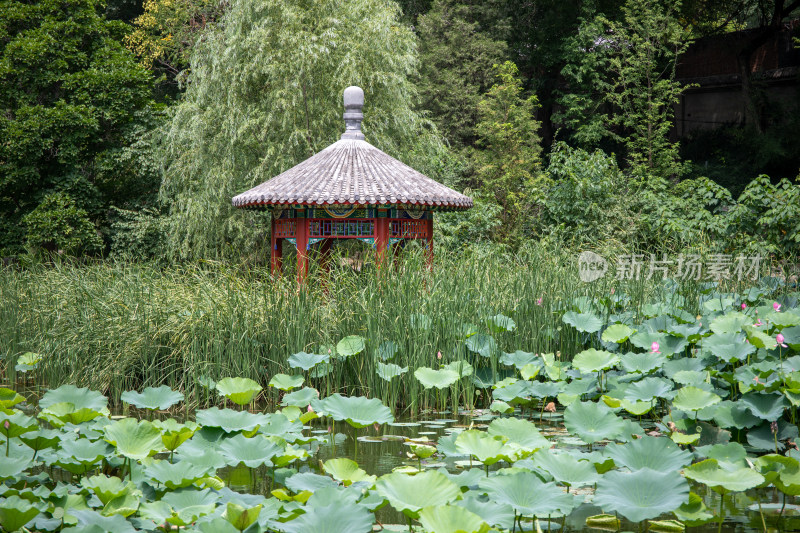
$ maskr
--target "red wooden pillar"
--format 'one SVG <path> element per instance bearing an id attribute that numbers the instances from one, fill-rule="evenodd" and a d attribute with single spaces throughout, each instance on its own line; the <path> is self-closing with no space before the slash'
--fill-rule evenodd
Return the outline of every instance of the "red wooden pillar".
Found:
<path id="1" fill-rule="evenodd" d="M 389 240 L 389 218 L 377 218 L 375 226 L 375 240 L 377 256 L 377 261 L 379 265 L 382 264 L 387 251 Z"/>
<path id="2" fill-rule="evenodd" d="M 297 259 L 297 274 L 298 282 L 304 281 L 308 273 L 308 253 L 309 231 L 309 221 L 306 217 L 301 219 L 296 219 L 296 237 Z"/>
<path id="3" fill-rule="evenodd" d="M 432 217 L 433 215 L 431 211 L 430 218 L 426 221 L 427 225 L 427 245 L 426 249 L 427 263 L 429 268 L 432 268 L 433 258 L 434 258 L 433 241 L 433 222 Z"/>
<path id="4" fill-rule="evenodd" d="M 276 236 L 277 230 L 277 226 L 275 218 L 273 217 L 271 225 L 271 272 L 273 275 L 281 273 L 282 269 L 282 247 L 283 239 Z"/>
<path id="5" fill-rule="evenodd" d="M 332 238 L 327 238 L 322 241 L 320 248 L 320 265 L 322 270 L 329 273 L 330 267 L 329 263 L 330 259 L 332 242 Z"/>

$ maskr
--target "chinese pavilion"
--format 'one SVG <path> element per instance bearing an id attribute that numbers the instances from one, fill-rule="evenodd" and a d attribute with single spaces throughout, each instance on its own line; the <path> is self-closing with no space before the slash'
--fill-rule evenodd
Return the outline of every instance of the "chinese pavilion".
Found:
<path id="1" fill-rule="evenodd" d="M 372 244 L 380 258 L 392 246 L 409 239 L 422 239 L 426 241 L 428 257 L 432 260 L 433 212 L 472 208 L 472 199 L 429 178 L 366 142 L 361 127 L 364 93 L 360 87 L 348 87 L 344 92 L 344 118 L 346 129 L 338 141 L 301 163 L 257 186 L 234 197 L 232 201 L 234 207 L 266 209 L 271 211 L 271 267 L 273 273 L 282 269 L 282 241 L 290 241 L 297 249 L 298 278 L 304 277 L 308 270 L 308 251 L 318 242 L 323 252 L 327 252 L 333 239 L 358 239 Z"/>

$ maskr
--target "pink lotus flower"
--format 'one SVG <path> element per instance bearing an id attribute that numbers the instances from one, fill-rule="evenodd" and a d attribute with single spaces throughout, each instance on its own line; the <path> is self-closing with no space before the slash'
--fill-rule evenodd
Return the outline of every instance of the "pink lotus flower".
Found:
<path id="1" fill-rule="evenodd" d="M 741 305 L 741 309 L 744 310 L 747 308 L 746 302 L 745 304 L 744 301 Z"/>
<path id="2" fill-rule="evenodd" d="M 542 297 L 539 297 L 536 301 L 536 305 L 537 305 L 541 306 L 542 304 Z"/>
<path id="3" fill-rule="evenodd" d="M 659 354 L 661 353 L 659 350 L 660 346 L 658 342 L 653 342 L 651 345 L 651 353 L 655 354 Z"/>
<path id="4" fill-rule="evenodd" d="M 442 355 L 441 351 L 438 351 L 437 354 L 437 359 L 441 360 L 442 359 Z"/>
<path id="5" fill-rule="evenodd" d="M 773 304 L 773 308 L 776 312 L 780 312 L 781 304 L 777 303 L 779 302 L 774 302 Z"/>
<path id="6" fill-rule="evenodd" d="M 313 410 L 310 404 L 309 406 L 308 404 L 307 408 L 307 412 L 313 412 Z"/>
<path id="7" fill-rule="evenodd" d="M 776 337 L 776 341 L 779 346 L 786 348 L 788 348 L 788 347 L 785 343 L 785 337 L 780 333 L 778 333 Z"/>

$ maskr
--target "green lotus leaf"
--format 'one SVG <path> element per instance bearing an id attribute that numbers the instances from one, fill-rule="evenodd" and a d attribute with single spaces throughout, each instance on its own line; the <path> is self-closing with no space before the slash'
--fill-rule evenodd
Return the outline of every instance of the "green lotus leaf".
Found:
<path id="1" fill-rule="evenodd" d="M 774 337 L 767 334 L 753 326 L 744 326 L 743 330 L 747 336 L 748 341 L 757 348 L 764 348 L 768 350 L 771 350 L 777 347 L 777 342 Z"/>
<path id="2" fill-rule="evenodd" d="M 204 389 L 209 390 L 216 388 L 216 381 L 211 378 L 212 377 L 202 375 L 195 378 L 195 382 Z"/>
<path id="3" fill-rule="evenodd" d="M 605 448 L 605 453 L 619 466 L 623 466 L 633 471 L 645 468 L 659 472 L 670 472 L 678 470 L 692 461 L 692 454 L 679 448 L 669 439 L 646 436 L 639 439 L 632 440 L 627 443 L 610 445 Z"/>
<path id="4" fill-rule="evenodd" d="M 637 372 L 646 374 L 658 369 L 666 362 L 666 358 L 663 354 L 645 353 L 639 353 L 629 352 L 620 356 L 620 363 L 623 369 L 630 373 Z"/>
<path id="5" fill-rule="evenodd" d="M 12 532 L 21 530 L 29 522 L 40 513 L 40 510 L 30 502 L 15 495 L 13 495 L 0 502 L 0 525 L 4 531 Z"/>
<path id="6" fill-rule="evenodd" d="M 444 389 L 449 387 L 459 380 L 459 373 L 453 370 L 445 368 L 440 370 L 436 370 L 426 367 L 420 367 L 413 373 L 417 380 L 422 384 L 425 389 L 435 387 L 439 389 Z"/>
<path id="7" fill-rule="evenodd" d="M 792 310 L 787 310 L 784 312 L 771 312 L 765 316 L 766 321 L 775 326 L 782 329 L 783 328 L 791 327 L 800 325 L 800 314 L 797 309 Z"/>
<path id="8" fill-rule="evenodd" d="M 105 516 L 98 512 L 91 510 L 74 510 L 70 512 L 77 520 L 77 525 L 69 528 L 63 529 L 61 533 L 136 533 L 137 530 L 132 525 L 124 516 L 117 514 L 109 516 Z"/>
<path id="9" fill-rule="evenodd" d="M 570 487 L 580 487 L 594 484 L 600 477 L 593 463 L 588 461 L 580 460 L 566 453 L 554 453 L 544 450 L 534 455 L 534 463 L 538 466 L 546 471 L 556 480 Z"/>
<path id="10" fill-rule="evenodd" d="M 776 435 L 772 430 L 772 423 L 765 421 L 759 426 L 751 429 L 747 432 L 747 443 L 754 448 L 758 450 L 768 451 L 777 449 L 781 451 L 785 449 L 787 440 L 795 440 L 798 436 L 798 427 L 790 422 L 779 419 L 777 422 L 778 429 Z"/>
<path id="11" fill-rule="evenodd" d="M 327 397 L 322 400 L 312 401 L 312 408 L 319 413 L 327 415 L 336 420 L 345 420 L 355 428 L 361 428 L 375 424 L 382 424 L 394 422 L 394 418 L 390 409 L 383 404 L 379 399 L 374 398 L 370 399 L 363 397 L 344 397 L 337 393 Z"/>
<path id="12" fill-rule="evenodd" d="M 689 370 L 683 370 L 675 373 L 672 377 L 673 381 L 680 385 L 689 385 L 701 388 L 705 387 L 704 383 L 709 373 L 705 371 L 702 372 Z"/>
<path id="13" fill-rule="evenodd" d="M 676 509 L 672 511 L 678 519 L 684 522 L 687 526 L 692 527 L 700 526 L 709 522 L 715 518 L 709 511 L 701 497 L 694 493 L 689 492 L 689 500 Z"/>
<path id="14" fill-rule="evenodd" d="M 284 485 L 290 490 L 296 493 L 304 491 L 309 491 L 313 493 L 322 489 L 330 487 L 338 487 L 338 483 L 329 477 L 323 475 L 315 474 L 311 472 L 306 472 L 293 475 L 286 479 Z"/>
<path id="15" fill-rule="evenodd" d="M 39 353 L 27 352 L 18 357 L 17 362 L 15 366 L 15 371 L 25 373 L 32 370 L 35 370 L 38 366 L 42 359 L 42 357 Z"/>
<path id="16" fill-rule="evenodd" d="M 61 432 L 56 430 L 40 429 L 32 432 L 27 432 L 19 436 L 19 439 L 26 445 L 37 452 L 46 449 L 55 447 L 61 440 Z"/>
<path id="17" fill-rule="evenodd" d="M 407 367 L 401 367 L 398 365 L 391 363 L 385 364 L 377 361 L 376 366 L 376 374 L 382 379 L 386 381 L 391 381 L 395 377 L 399 376 L 407 372 L 409 368 Z"/>
<path id="18" fill-rule="evenodd" d="M 744 360 L 750 355 L 756 351 L 756 347 L 749 343 L 745 342 L 746 336 L 740 332 L 735 333 L 717 334 L 712 335 L 705 339 L 703 343 L 703 348 L 708 351 L 721 360 L 729 363 L 733 361 L 739 361 Z"/>
<path id="19" fill-rule="evenodd" d="M 502 364 L 509 366 L 513 366 L 519 369 L 528 364 L 535 364 L 542 365 L 541 359 L 535 354 L 531 352 L 526 352 L 519 350 L 512 353 L 504 353 L 500 356 L 499 361 Z"/>
<path id="20" fill-rule="evenodd" d="M 81 486 L 93 492 L 104 505 L 116 498 L 136 491 L 136 486 L 130 481 L 123 481 L 119 478 L 115 477 L 110 477 L 101 474 L 81 479 Z"/>
<path id="21" fill-rule="evenodd" d="M 73 385 L 63 385 L 55 389 L 49 390 L 43 396 L 39 402 L 39 407 L 45 409 L 55 404 L 66 402 L 73 404 L 77 410 L 85 408 L 97 411 L 107 416 L 109 412 L 107 407 L 108 399 L 96 391 L 92 391 L 87 388 L 79 388 Z"/>
<path id="22" fill-rule="evenodd" d="M 166 410 L 184 400 L 184 396 L 181 392 L 174 391 L 168 386 L 163 385 L 159 387 L 146 387 L 141 394 L 134 391 L 126 391 L 121 394 L 120 399 L 124 402 L 139 408 L 154 410 Z"/>
<path id="23" fill-rule="evenodd" d="M 77 408 L 74 404 L 67 402 L 53 404 L 39 412 L 39 418 L 48 422 L 54 427 L 59 428 L 68 423 L 78 425 L 95 419 L 102 416 L 102 412 L 88 408 Z"/>
<path id="24" fill-rule="evenodd" d="M 198 424 L 204 427 L 217 427 L 228 433 L 243 431 L 252 431 L 268 422 L 268 418 L 264 415 L 251 413 L 244 411 L 235 411 L 231 409 L 220 409 L 215 406 L 209 409 L 201 410 L 196 411 L 196 420 Z"/>
<path id="25" fill-rule="evenodd" d="M 623 427 L 623 420 L 615 415 L 609 408 L 602 404 L 591 402 L 574 402 L 566 408 L 564 414 L 564 422 L 567 429 L 589 444 L 606 439 L 613 439 L 621 434 Z"/>
<path id="26" fill-rule="evenodd" d="M 503 383 L 498 383 L 492 394 L 492 398 L 507 402 L 513 405 L 526 404 L 530 402 L 530 383 L 523 381 L 515 380 L 514 382 L 506 385 L 500 386 Z"/>
<path id="27" fill-rule="evenodd" d="M 316 354 L 303 352 L 299 352 L 292 355 L 288 358 L 288 363 L 291 368 L 299 368 L 305 371 L 308 371 L 320 363 L 328 363 L 330 359 L 330 354 Z"/>
<path id="28" fill-rule="evenodd" d="M 281 405 L 286 406 L 294 406 L 304 408 L 310 404 L 312 400 L 319 398 L 319 392 L 315 389 L 311 387 L 306 387 L 284 395 L 281 401 Z"/>
<path id="29" fill-rule="evenodd" d="M 388 500 L 392 507 L 412 518 L 418 518 L 420 510 L 424 507 L 444 505 L 458 498 L 461 494 L 460 488 L 443 474 L 432 470 L 427 470 L 412 476 L 407 474 L 397 472 L 380 476 L 375 485 L 376 492 Z"/>
<path id="30" fill-rule="evenodd" d="M 470 363 L 464 360 L 456 360 L 458 361 L 453 361 L 442 367 L 443 369 L 447 369 L 451 370 L 455 372 L 462 378 L 471 376 L 473 374 L 474 368 Z"/>
<path id="31" fill-rule="evenodd" d="M 543 382 L 539 381 L 528 383 L 527 387 L 527 391 L 529 395 L 535 398 L 541 398 L 554 397 L 561 393 L 565 388 L 562 382 L 557 382 L 547 381 Z M 592 387 L 594 389 L 594 383 Z"/>
<path id="32" fill-rule="evenodd" d="M 282 529 L 287 533 L 370 533 L 373 529 L 373 516 L 364 506 L 356 504 L 341 504 L 337 503 L 326 506 L 313 506 L 306 509 L 306 513 L 281 525 Z"/>
<path id="33" fill-rule="evenodd" d="M 30 458 L 26 457 L 15 457 L 3 457 L 0 461 L 0 480 L 17 477 L 28 468 L 34 465 Z"/>
<path id="34" fill-rule="evenodd" d="M 646 331 L 641 331 L 630 337 L 630 342 L 635 346 L 650 352 L 651 348 L 653 342 L 658 342 L 661 354 L 665 356 L 669 356 L 683 352 L 689 344 L 687 339 L 665 333 Z"/>
<path id="35" fill-rule="evenodd" d="M 720 402 L 721 398 L 717 395 L 699 388 L 692 386 L 688 386 L 680 389 L 673 399 L 673 407 L 682 411 L 698 411 Z"/>
<path id="36" fill-rule="evenodd" d="M 490 316 L 487 320 L 487 326 L 489 330 L 495 333 L 510 332 L 514 331 L 516 328 L 516 323 L 510 317 L 500 314 L 494 316 Z"/>
<path id="37" fill-rule="evenodd" d="M 352 335 L 346 337 L 338 342 L 336 346 L 336 351 L 339 356 L 344 357 L 348 357 L 356 355 L 362 352 L 365 348 L 365 340 L 362 336 Z"/>
<path id="38" fill-rule="evenodd" d="M 800 495 L 800 466 L 790 463 L 785 463 L 782 468 L 779 469 L 777 477 L 773 477 L 773 482 L 778 489 L 786 495 L 793 496 Z"/>
<path id="39" fill-rule="evenodd" d="M 600 330 L 603 325 L 603 320 L 599 317 L 592 313 L 577 313 L 573 311 L 567 311 L 562 318 L 563 322 L 574 327 L 576 329 L 581 332 L 590 333 L 594 333 Z"/>
<path id="40" fill-rule="evenodd" d="M 246 438 L 243 434 L 239 434 L 226 439 L 220 444 L 219 449 L 220 453 L 226 458 L 229 465 L 236 465 L 243 462 L 247 467 L 254 468 L 263 465 L 272 466 L 272 458 L 283 453 L 284 448 L 262 435 L 256 435 L 251 438 Z"/>
<path id="41" fill-rule="evenodd" d="M 117 453 L 133 460 L 140 460 L 160 452 L 163 448 L 160 431 L 153 423 L 146 421 L 138 421 L 132 418 L 125 418 L 104 427 L 105 440 L 116 447 Z"/>
<path id="42" fill-rule="evenodd" d="M 461 500 L 458 500 L 452 503 L 462 507 L 477 515 L 488 524 L 506 530 L 512 529 L 515 518 L 514 510 L 512 506 L 492 501 L 484 501 L 474 494 L 477 490 L 466 493 Z M 475 481 L 469 485 L 477 485 L 480 480 L 484 478 L 484 473 L 478 469 L 474 469 L 478 475 Z"/>
<path id="43" fill-rule="evenodd" d="M 165 522 L 173 526 L 180 528 L 186 527 L 196 522 L 202 517 L 214 513 L 219 497 L 213 493 L 210 489 L 198 490 L 191 488 L 184 488 L 167 493 L 160 501 L 143 503 L 139 510 L 140 514 L 145 518 L 150 519 L 159 524 Z M 221 528 L 217 527 L 214 531 L 219 532 Z"/>
<path id="44" fill-rule="evenodd" d="M 488 335 L 482 334 L 476 334 L 468 338 L 465 343 L 466 347 L 471 351 L 480 355 L 485 358 L 489 358 L 498 353 L 498 349 L 497 344 L 494 338 Z"/>
<path id="45" fill-rule="evenodd" d="M 490 527 L 481 517 L 462 507 L 458 506 L 441 505 L 428 507 L 422 509 L 419 514 L 420 516 L 419 520 L 425 530 L 430 533 L 485 533 L 489 531 Z"/>
<path id="46" fill-rule="evenodd" d="M 430 457 L 436 453 L 437 449 L 436 447 L 422 444 L 410 444 L 409 447 L 411 451 L 417 458 L 422 459 L 426 459 Z"/>
<path id="47" fill-rule="evenodd" d="M 743 326 L 747 324 L 752 324 L 753 319 L 743 313 L 736 311 L 732 312 L 729 312 L 712 320 L 710 327 L 711 331 L 717 334 L 736 333 L 740 332 Z"/>
<path id="48" fill-rule="evenodd" d="M 150 478 L 172 490 L 192 485 L 197 481 L 209 475 L 213 469 L 203 465 L 194 464 L 183 461 L 174 464 L 164 460 L 151 461 L 145 467 L 144 472 Z"/>
<path id="49" fill-rule="evenodd" d="M 490 424 L 487 431 L 488 435 L 495 437 L 500 436 L 504 437 L 510 442 L 515 444 L 528 451 L 533 451 L 544 448 L 549 448 L 551 444 L 540 432 L 534 423 L 529 421 L 516 418 L 502 418 L 493 420 Z"/>
<path id="50" fill-rule="evenodd" d="M 763 420 L 774 421 L 781 417 L 784 411 L 790 404 L 786 397 L 779 393 L 774 393 L 770 394 L 758 392 L 751 392 L 742 396 L 739 401 L 743 405 L 755 416 Z"/>
<path id="51" fill-rule="evenodd" d="M 185 424 L 181 424 L 171 418 L 166 420 L 157 420 L 153 422 L 155 426 L 159 428 L 162 432 L 162 441 L 166 450 L 173 451 L 179 447 L 184 442 L 192 437 L 197 428 L 197 424 L 193 422 L 188 422 Z"/>
<path id="52" fill-rule="evenodd" d="M 510 414 L 514 412 L 514 407 L 505 402 L 498 400 L 493 400 L 489 407 L 490 411 L 497 412 L 504 414 Z"/>
<path id="53" fill-rule="evenodd" d="M 262 509 L 262 505 L 260 504 L 253 507 L 245 507 L 233 502 L 228 502 L 223 517 L 224 518 L 239 531 L 242 532 L 256 521 Z"/>
<path id="54" fill-rule="evenodd" d="M 746 467 L 731 469 L 721 468 L 716 459 L 707 459 L 697 463 L 683 469 L 685 477 L 706 485 L 718 492 L 724 493 L 730 491 L 738 492 L 747 490 L 755 487 L 759 485 L 764 481 L 764 477 L 754 470 Z"/>
<path id="55" fill-rule="evenodd" d="M 302 385 L 304 381 L 303 376 L 297 375 L 275 374 L 269 382 L 269 386 L 285 391 L 289 391 Z"/>
<path id="56" fill-rule="evenodd" d="M 617 323 L 611 325 L 603 331 L 601 338 L 604 342 L 622 343 L 630 337 L 636 331 L 626 325 Z"/>
<path id="57" fill-rule="evenodd" d="M 3 387 L 0 387 L 0 408 L 8 409 L 20 403 L 25 401 L 25 397 L 19 394 L 15 391 L 11 389 Z"/>
<path id="58" fill-rule="evenodd" d="M 715 292 L 714 297 L 708 300 L 703 303 L 703 307 L 708 311 L 715 312 L 722 312 L 724 309 L 729 308 L 733 305 L 734 299 L 730 297 L 717 296 Z"/>
<path id="59" fill-rule="evenodd" d="M 723 463 L 726 469 L 728 464 L 733 468 L 747 467 L 746 458 L 747 453 L 743 446 L 735 441 L 730 443 L 720 444 L 698 447 L 694 450 L 701 456 L 717 460 L 719 463 Z"/>
<path id="60" fill-rule="evenodd" d="M 84 467 L 77 473 L 81 473 L 101 460 L 113 452 L 113 447 L 103 440 L 93 441 L 84 438 L 75 440 L 62 440 L 60 444 L 61 449 L 58 453 L 59 457 L 73 459 Z M 76 473 L 68 468 L 65 468 L 66 462 L 60 459 L 55 464 L 72 472 Z"/>
<path id="61" fill-rule="evenodd" d="M 503 504 L 510 505 L 517 513 L 524 516 L 537 516 L 541 517 L 556 514 L 568 514 L 578 503 L 573 495 L 565 493 L 554 483 L 545 483 L 537 476 L 530 472 L 518 472 L 505 475 L 497 475 L 481 480 L 479 484 L 480 488 L 486 492 L 490 500 Z"/>
<path id="62" fill-rule="evenodd" d="M 364 470 L 360 468 L 356 462 L 346 458 L 338 458 L 326 461 L 323 465 L 324 471 L 340 482 L 347 486 L 355 482 L 365 481 L 371 485 L 375 482 L 376 476 L 367 474 Z"/>
<path id="63" fill-rule="evenodd" d="M 516 461 L 519 449 L 513 449 L 506 444 L 506 438 L 499 436 L 492 436 L 480 430 L 467 430 L 462 432 L 456 437 L 455 444 L 456 449 L 461 453 L 475 457 L 480 461 L 487 465 L 491 465 L 503 460 L 510 462 Z"/>
<path id="64" fill-rule="evenodd" d="M 585 521 L 586 525 L 591 528 L 612 531 L 619 531 L 620 529 L 621 522 L 616 515 L 604 514 L 588 516 Z"/>
<path id="65" fill-rule="evenodd" d="M 383 361 L 387 361 L 393 359 L 396 354 L 398 353 L 399 349 L 398 345 L 393 341 L 383 341 L 378 348 L 377 354 L 379 358 Z"/>
<path id="66" fill-rule="evenodd" d="M 18 437 L 23 434 L 37 430 L 39 426 L 36 419 L 26 415 L 20 411 L 14 410 L 4 412 L 0 411 L 0 433 L 4 435 L 7 439 Z"/>
<path id="67" fill-rule="evenodd" d="M 263 421 L 261 426 L 259 432 L 269 436 L 279 436 L 291 440 L 289 436 L 302 433 L 303 425 L 299 420 L 290 421 L 288 417 L 281 413 L 272 413 L 263 416 Z M 312 399 L 312 402 L 317 401 Z"/>
<path id="68" fill-rule="evenodd" d="M 619 356 L 607 351 L 598 350 L 591 348 L 578 353 L 574 358 L 572 362 L 573 366 L 583 373 L 597 372 L 608 369 L 620 362 Z"/>
<path id="69" fill-rule="evenodd" d="M 220 395 L 227 397 L 231 401 L 239 405 L 246 405 L 253 401 L 254 399 L 262 389 L 261 385 L 249 378 L 234 377 L 226 377 L 217 382 L 216 389 Z"/>
<path id="70" fill-rule="evenodd" d="M 734 427 L 738 429 L 749 428 L 761 423 L 761 419 L 752 415 L 747 407 L 739 403 L 728 400 L 725 400 L 716 404 L 708 409 L 713 409 L 713 414 L 709 413 L 719 428 L 729 428 Z M 698 417 L 706 413 L 706 409 L 698 413 Z M 703 419 L 708 418 L 704 416 Z"/>
<path id="71" fill-rule="evenodd" d="M 785 340 L 784 342 L 796 352 L 800 352 L 800 326 L 791 326 L 793 327 L 784 328 L 781 332 L 784 336 Z"/>
<path id="72" fill-rule="evenodd" d="M 606 473 L 598 482 L 593 503 L 606 510 L 613 510 L 634 522 L 639 522 L 656 517 L 666 512 L 674 511 L 688 500 L 689 486 L 685 479 L 676 471 L 668 472 L 653 471 L 647 467 L 628 473 L 613 471 Z"/>

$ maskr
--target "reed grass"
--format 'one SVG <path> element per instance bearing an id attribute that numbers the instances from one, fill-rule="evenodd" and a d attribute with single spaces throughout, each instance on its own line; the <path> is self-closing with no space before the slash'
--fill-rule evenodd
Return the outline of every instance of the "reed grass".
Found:
<path id="1" fill-rule="evenodd" d="M 165 384 L 186 394 L 188 402 L 204 403 L 209 396 L 195 381 L 198 376 L 251 378 L 266 386 L 272 374 L 293 372 L 286 361 L 293 352 L 329 350 L 346 335 L 361 335 L 367 339 L 365 353 L 335 363 L 331 375 L 309 380 L 323 395 L 334 393 L 377 396 L 401 409 L 419 410 L 442 402 L 454 408 L 484 401 L 467 379 L 438 397 L 433 391 L 425 391 L 413 376 L 414 369 L 465 359 L 478 369 L 497 369 L 497 357 L 484 358 L 464 349 L 464 323 L 485 331 L 487 317 L 501 313 L 514 319 L 516 330 L 493 335 L 502 351 L 554 352 L 568 359 L 585 347 L 586 338 L 561 322 L 560 316 L 578 297 L 601 297 L 615 290 L 630 295 L 630 309 L 637 310 L 658 298 L 664 284 L 655 280 L 618 281 L 609 275 L 591 284 L 579 281 L 576 253 L 537 246 L 517 255 L 501 254 L 439 253 L 431 270 L 426 267 L 422 253 L 403 253 L 393 266 L 379 269 L 368 259 L 359 272 L 341 257 L 334 257 L 329 271 L 319 270 L 314 261 L 308 282 L 298 286 L 288 257 L 285 275 L 273 279 L 267 268 L 207 262 L 165 267 L 131 262 L 101 262 L 93 265 L 43 264 L 0 272 L 0 353 L 6 380 L 17 380 L 13 367 L 19 354 L 30 350 L 45 356 L 34 378 L 50 387 L 71 383 L 102 391 L 116 403 L 123 391 Z M 378 345 L 388 339 L 401 347 L 393 362 L 410 370 L 387 385 L 376 373 Z M 273 406 L 278 400 L 278 391 L 268 390 L 263 399 Z M 430 317 L 430 328 L 419 328 L 415 315 Z"/>

